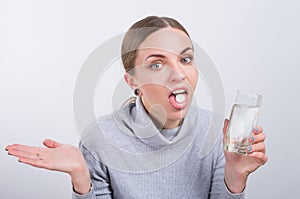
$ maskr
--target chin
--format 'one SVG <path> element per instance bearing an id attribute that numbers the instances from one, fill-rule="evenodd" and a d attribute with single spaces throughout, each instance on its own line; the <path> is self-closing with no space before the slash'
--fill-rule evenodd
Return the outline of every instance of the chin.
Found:
<path id="1" fill-rule="evenodd" d="M 175 120 L 174 121 L 183 119 L 186 115 L 188 110 L 189 109 L 184 109 L 182 110 L 172 111 L 172 113 L 168 114 L 168 118 L 171 120 Z"/>

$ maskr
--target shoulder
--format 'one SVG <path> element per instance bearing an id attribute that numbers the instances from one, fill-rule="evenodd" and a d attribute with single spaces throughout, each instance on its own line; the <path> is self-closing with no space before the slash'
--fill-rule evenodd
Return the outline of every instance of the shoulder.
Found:
<path id="1" fill-rule="evenodd" d="M 120 118 L 124 117 L 126 115 L 130 115 L 127 113 L 131 110 L 129 110 L 129 106 L 126 106 L 116 110 L 109 114 L 102 115 L 96 118 L 87 125 L 83 131 L 79 133 L 80 135 L 80 141 L 85 145 L 89 145 L 95 141 L 93 140 L 97 140 L 100 138 L 98 137 L 103 137 L 105 131 L 106 132 L 110 132 L 118 128 L 117 121 Z"/>

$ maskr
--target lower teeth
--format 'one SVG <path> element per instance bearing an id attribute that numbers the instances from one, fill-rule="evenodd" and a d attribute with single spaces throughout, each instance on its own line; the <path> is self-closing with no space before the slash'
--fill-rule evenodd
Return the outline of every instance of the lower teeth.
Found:
<path id="1" fill-rule="evenodd" d="M 181 103 L 183 103 L 185 99 L 185 96 L 183 94 L 180 94 L 176 95 L 176 99 L 175 97 L 176 102 Z"/>

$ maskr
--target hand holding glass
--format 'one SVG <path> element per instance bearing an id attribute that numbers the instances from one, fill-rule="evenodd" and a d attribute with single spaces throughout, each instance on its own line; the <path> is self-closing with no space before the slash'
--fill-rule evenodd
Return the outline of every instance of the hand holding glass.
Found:
<path id="1" fill-rule="evenodd" d="M 245 91 L 238 90 L 236 94 L 234 104 L 231 111 L 229 122 L 226 133 L 226 139 L 224 149 L 229 152 L 234 152 L 242 154 L 247 154 L 246 149 L 250 144 L 248 140 L 249 136 L 251 136 L 252 132 L 256 125 L 259 115 L 262 98 L 262 96 L 258 94 Z"/>

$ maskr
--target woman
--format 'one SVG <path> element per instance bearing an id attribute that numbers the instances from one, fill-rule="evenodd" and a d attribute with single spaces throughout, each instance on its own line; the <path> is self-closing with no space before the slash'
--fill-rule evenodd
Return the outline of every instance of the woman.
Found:
<path id="1" fill-rule="evenodd" d="M 133 24 L 124 37 L 122 45 L 122 60 L 126 72 L 124 76 L 127 83 L 134 91 L 137 96 L 136 100 L 111 114 L 99 118 L 96 123 L 88 129 L 80 144 L 80 150 L 73 146 L 46 139 L 43 143 L 47 148 L 33 147 L 15 144 L 5 147 L 9 154 L 18 157 L 19 161 L 33 166 L 68 173 L 71 177 L 74 191 L 73 198 L 204 198 L 243 198 L 248 175 L 267 162 L 264 142 L 265 136 L 261 127 L 257 126 L 249 140 L 252 144 L 247 151 L 247 155 L 240 155 L 223 151 L 222 145 L 223 139 L 222 132 L 209 151 L 200 157 L 199 152 L 204 144 L 203 140 L 209 136 L 208 128 L 212 123 L 212 113 L 190 106 L 197 81 L 198 74 L 194 64 L 194 49 L 189 35 L 182 25 L 172 18 L 151 16 L 143 19 Z M 119 154 L 113 153 L 111 148 L 102 141 L 106 139 L 110 140 L 113 146 L 117 146 L 120 150 Z M 228 120 L 225 120 L 223 131 L 225 133 Z"/>

